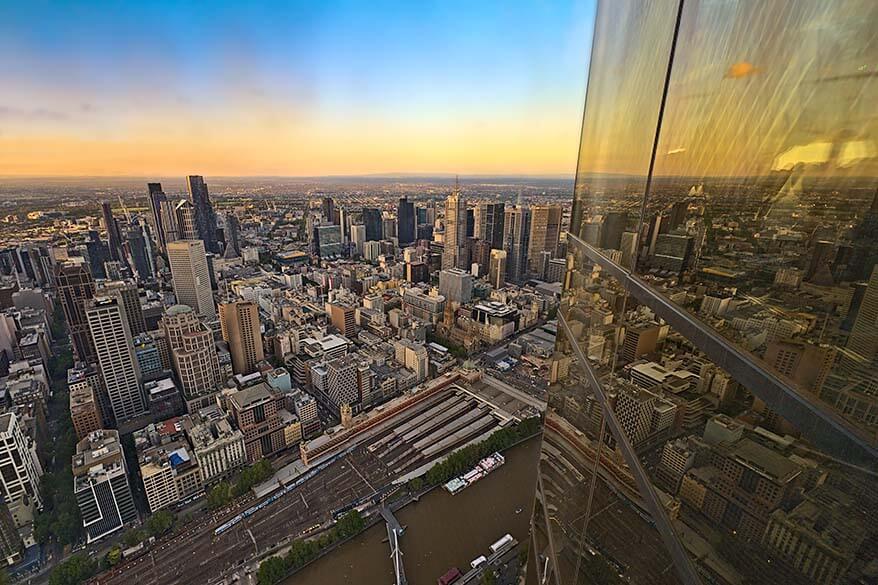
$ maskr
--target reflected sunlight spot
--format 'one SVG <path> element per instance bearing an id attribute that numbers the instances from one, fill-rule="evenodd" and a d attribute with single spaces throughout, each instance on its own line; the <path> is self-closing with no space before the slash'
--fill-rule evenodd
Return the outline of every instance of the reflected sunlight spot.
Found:
<path id="1" fill-rule="evenodd" d="M 725 78 L 735 79 L 742 78 L 754 75 L 762 71 L 749 62 L 743 61 L 732 64 L 726 72 Z"/>

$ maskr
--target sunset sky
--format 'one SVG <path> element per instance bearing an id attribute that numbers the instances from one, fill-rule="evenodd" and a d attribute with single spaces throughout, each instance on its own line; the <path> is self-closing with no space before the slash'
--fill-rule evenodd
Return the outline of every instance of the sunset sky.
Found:
<path id="1" fill-rule="evenodd" d="M 293 8 L 284 3 L 204 2 L 6 2 L 0 14 L 0 175 L 310 175 L 406 172 L 545 174 L 574 173 L 594 14 L 593 0 L 501 2 L 309 2 Z"/>

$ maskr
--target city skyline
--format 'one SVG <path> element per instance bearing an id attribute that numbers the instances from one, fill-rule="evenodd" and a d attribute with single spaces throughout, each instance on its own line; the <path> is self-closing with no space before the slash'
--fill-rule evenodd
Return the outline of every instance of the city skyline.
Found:
<path id="1" fill-rule="evenodd" d="M 2 54 L 16 56 L 16 61 L 0 61 L 6 91 L 0 107 L 0 176 L 155 176 L 200 173 L 206 176 L 317 176 L 408 172 L 573 174 L 578 130 L 568 120 L 580 117 L 594 8 L 590 2 L 534 5 L 528 3 L 469 6 L 452 4 L 365 8 L 342 3 L 329 6 L 259 7 L 217 6 L 207 15 L 194 6 L 120 6 L 110 10 L 60 6 L 50 11 L 25 4 L 6 9 Z"/>

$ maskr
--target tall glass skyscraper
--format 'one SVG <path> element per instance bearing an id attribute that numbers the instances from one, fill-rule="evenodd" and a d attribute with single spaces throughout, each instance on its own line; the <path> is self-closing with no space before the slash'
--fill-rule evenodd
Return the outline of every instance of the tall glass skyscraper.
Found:
<path id="1" fill-rule="evenodd" d="M 539 584 L 620 583 L 874 583 L 878 577 L 878 454 L 875 435 L 878 430 L 878 199 L 878 35 L 878 4 L 870 0 L 670 0 L 611 0 L 598 4 L 573 205 L 567 240 L 567 264 L 533 517 L 528 580 Z"/>

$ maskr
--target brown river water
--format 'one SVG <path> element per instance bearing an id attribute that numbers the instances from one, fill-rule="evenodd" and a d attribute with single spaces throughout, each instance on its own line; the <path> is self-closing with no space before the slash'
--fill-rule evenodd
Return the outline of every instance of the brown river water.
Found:
<path id="1" fill-rule="evenodd" d="M 465 573 L 471 560 L 488 552 L 489 546 L 508 532 L 520 542 L 526 542 L 535 486 L 540 440 L 535 437 L 505 452 L 506 464 L 480 481 L 453 496 L 443 489 L 435 489 L 415 503 L 410 504 L 395 514 L 406 530 L 401 540 L 404 567 L 409 585 L 434 585 L 438 577 L 454 565 Z M 348 585 L 353 583 L 371 585 L 393 585 L 394 577 L 384 523 L 379 523 L 361 535 L 286 580 L 283 585 Z"/>

